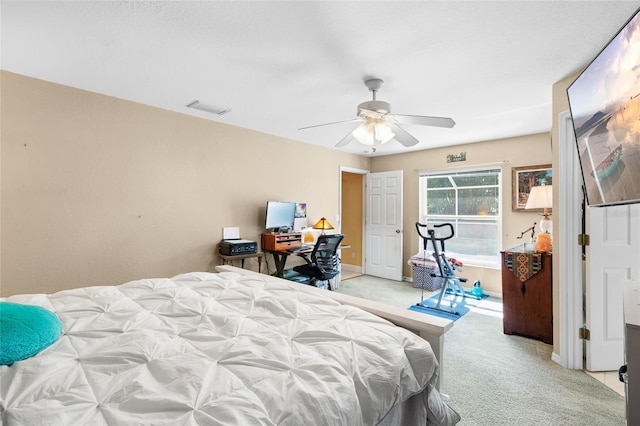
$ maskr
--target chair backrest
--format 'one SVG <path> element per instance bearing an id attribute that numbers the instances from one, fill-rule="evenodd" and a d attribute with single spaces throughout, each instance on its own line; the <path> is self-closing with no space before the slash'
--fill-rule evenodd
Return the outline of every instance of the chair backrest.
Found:
<path id="1" fill-rule="evenodd" d="M 319 236 L 315 244 L 314 249 L 311 254 L 311 258 L 312 262 L 327 278 L 331 278 L 339 273 L 339 260 L 337 254 L 337 250 L 344 237 L 344 234 L 333 234 L 329 235 L 323 235 Z"/>

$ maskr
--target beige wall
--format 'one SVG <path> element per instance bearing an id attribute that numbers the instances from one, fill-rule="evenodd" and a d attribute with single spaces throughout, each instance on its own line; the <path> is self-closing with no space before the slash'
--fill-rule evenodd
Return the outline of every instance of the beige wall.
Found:
<path id="1" fill-rule="evenodd" d="M 239 226 L 243 238 L 258 239 L 264 222 L 264 206 L 269 199 L 307 201 L 310 224 L 323 215 L 332 217 L 339 213 L 338 191 L 308 191 L 318 184 L 339 188 L 339 165 L 375 171 L 404 170 L 404 262 L 418 250 L 418 237 L 413 230 L 418 213 L 418 169 L 442 170 L 507 161 L 503 168 L 503 249 L 517 244 L 516 236 L 540 218 L 533 213 L 511 212 L 511 167 L 549 163 L 553 160 L 549 133 L 369 159 L 248 130 L 37 80 L 2 71 L 2 82 L 1 243 L 0 294 L 47 292 L 87 285 L 109 285 L 145 277 L 169 276 L 191 270 L 212 270 L 219 260 L 212 256 L 223 226 Z M 485 290 L 501 292 L 499 270 L 464 267 L 464 275 L 471 280 L 480 279 Z M 298 169 L 296 179 L 291 179 L 287 168 L 274 167 L 286 158 L 299 160 L 313 156 L 322 167 Z M 467 151 L 467 162 L 446 164 L 446 154 Z M 403 276 L 413 276 L 405 262 Z M 257 269 L 255 262 L 247 261 L 247 267 Z M 554 85 L 554 112 L 557 94 Z"/>
<path id="2" fill-rule="evenodd" d="M 5 296 L 18 293 L 49 292 L 89 285 L 113 285 L 140 278 L 163 277 L 189 271 L 210 271 L 218 262 L 213 250 L 221 238 L 222 226 L 239 226 L 243 238 L 258 240 L 264 225 L 264 210 L 267 200 L 285 200 L 307 202 L 309 223 L 315 223 L 322 215 L 333 217 L 339 213 L 340 166 L 368 169 L 370 159 L 274 136 L 42 81 L 2 71 L 1 78 L 2 131 L 1 150 L 1 258 L 0 295 Z M 295 167 L 295 179 L 291 177 L 291 164 L 305 164 L 304 158 L 313 158 L 313 167 Z M 248 261 L 246 267 L 257 269 L 257 263 Z M 336 189 L 319 192 L 318 187 Z M 268 257 L 271 271 L 274 262 Z"/>
<path id="3" fill-rule="evenodd" d="M 419 211 L 419 173 L 415 170 L 452 170 L 499 163 L 505 161 L 503 165 L 502 188 L 503 217 L 502 226 L 502 250 L 524 242 L 516 238 L 524 230 L 540 220 L 540 216 L 533 213 L 511 211 L 511 168 L 530 165 L 551 164 L 552 160 L 550 137 L 548 133 L 539 134 L 457 146 L 448 148 L 441 148 L 382 157 L 371 158 L 371 171 L 376 172 L 396 170 L 402 170 L 404 178 L 404 218 L 403 222 L 404 236 L 403 255 L 404 263 L 403 275 L 412 277 L 412 272 L 406 261 L 419 250 L 419 238 L 415 229 L 415 223 L 418 219 Z M 483 289 L 501 294 L 501 269 L 478 268 L 465 266 L 461 275 L 473 282 L 477 279 L 481 281 Z M 446 163 L 446 154 L 456 154 L 466 152 L 467 162 Z"/>

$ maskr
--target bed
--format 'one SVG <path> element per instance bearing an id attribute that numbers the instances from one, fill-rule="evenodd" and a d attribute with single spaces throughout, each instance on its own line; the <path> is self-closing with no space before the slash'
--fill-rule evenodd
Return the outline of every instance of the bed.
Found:
<path id="1" fill-rule="evenodd" d="M 40 306 L 54 312 L 63 324 L 63 333 L 57 341 L 33 357 L 0 368 L 0 417 L 4 425 L 289 425 L 454 425 L 460 417 L 446 405 L 437 389 L 438 361 L 429 343 L 412 332 L 361 309 L 335 300 L 322 291 L 263 275 L 241 273 L 232 269 L 216 273 L 185 273 L 169 279 L 143 279 L 112 287 L 96 286 L 62 291 L 54 294 L 17 295 L 2 299 L 7 302 Z"/>

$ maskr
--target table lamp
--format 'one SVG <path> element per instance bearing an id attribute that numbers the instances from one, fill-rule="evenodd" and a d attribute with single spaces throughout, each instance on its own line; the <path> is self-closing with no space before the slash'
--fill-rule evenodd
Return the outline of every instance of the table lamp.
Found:
<path id="1" fill-rule="evenodd" d="M 538 236 L 535 248 L 537 252 L 547 252 L 551 251 L 551 237 L 553 226 L 552 222 L 549 218 L 549 214 L 547 209 L 552 207 L 553 194 L 552 193 L 552 185 L 541 185 L 532 187 L 526 204 L 525 209 L 530 209 L 543 208 L 543 218 L 539 224 L 541 233 Z"/>
<path id="2" fill-rule="evenodd" d="M 320 235 L 325 235 L 325 231 L 328 230 L 334 229 L 334 227 L 327 221 L 325 217 L 322 217 L 313 227 L 313 229 L 320 230 L 322 231 Z"/>

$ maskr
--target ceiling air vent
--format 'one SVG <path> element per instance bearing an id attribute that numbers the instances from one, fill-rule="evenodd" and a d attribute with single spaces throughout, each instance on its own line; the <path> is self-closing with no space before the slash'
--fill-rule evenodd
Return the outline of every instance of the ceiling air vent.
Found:
<path id="1" fill-rule="evenodd" d="M 231 111 L 230 108 L 219 107 L 211 105 L 205 104 L 197 100 L 196 100 L 188 104 L 187 103 L 187 107 L 200 110 L 211 113 L 221 116 Z"/>

